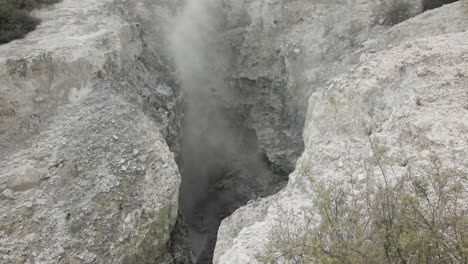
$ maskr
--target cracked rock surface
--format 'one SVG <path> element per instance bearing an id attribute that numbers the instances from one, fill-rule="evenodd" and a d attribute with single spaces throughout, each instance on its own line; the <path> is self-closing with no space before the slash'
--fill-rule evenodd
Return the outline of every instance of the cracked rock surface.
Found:
<path id="1" fill-rule="evenodd" d="M 348 8 L 358 8 L 360 19 L 377 22 L 364 31 L 364 38 L 358 38 L 362 33 L 357 34 L 352 46 L 339 46 L 323 33 L 314 33 L 315 25 L 297 27 L 300 33 L 289 40 L 298 44 L 305 40 L 312 40 L 322 47 L 322 51 L 333 48 L 328 54 L 337 54 L 333 57 L 314 56 L 320 49 L 307 50 L 308 44 L 297 48 L 302 63 L 308 60 L 328 60 L 330 64 L 301 64 L 302 78 L 310 81 L 299 86 L 310 93 L 303 135 L 306 148 L 299 160 L 286 188 L 276 195 L 249 204 L 241 208 L 223 221 L 218 232 L 218 239 L 214 255 L 214 263 L 259 263 L 257 258 L 266 248 L 270 232 L 284 214 L 284 210 L 295 212 L 297 217 L 292 217 L 290 224 L 301 227 L 301 212 L 307 212 L 317 224 L 320 220 L 311 200 L 308 175 L 312 175 L 318 181 L 337 184 L 351 193 L 352 187 L 347 179 L 351 173 L 355 179 L 365 178 L 366 172 L 362 164 L 372 157 L 372 148 L 369 144 L 369 138 L 385 150 L 388 159 L 398 161 L 405 155 L 411 162 L 413 171 L 424 173 L 430 166 L 432 157 L 436 156 L 440 161 L 441 168 L 453 170 L 462 175 L 468 175 L 467 150 L 468 113 L 466 105 L 468 101 L 468 80 L 464 71 L 468 67 L 467 3 L 458 2 L 425 12 L 395 25 L 388 25 L 380 18 L 373 15 L 367 16 L 365 10 L 373 10 L 371 1 L 360 1 L 362 5 L 355 5 Z M 302 2 L 301 10 L 308 9 L 323 13 L 336 21 L 332 30 L 338 30 L 354 23 L 350 12 L 338 18 L 326 10 L 334 5 L 308 3 Z M 263 13 L 262 18 L 275 15 L 279 17 L 287 11 L 275 11 L 275 0 L 260 9 Z M 405 171 L 404 164 L 395 164 L 383 170 L 394 169 L 394 175 L 399 175 Z M 467 211 L 468 198 L 465 191 L 461 210 Z M 292 10 L 293 4 L 282 3 L 284 10 Z M 362 125 L 372 128 L 369 136 Z M 373 171 L 378 176 L 378 168 L 367 168 Z M 314 13 L 304 20 L 314 20 Z M 331 74 L 320 74 L 330 69 Z M 248 13 L 253 13 L 256 9 L 250 8 Z M 292 68 L 298 62 L 291 62 Z"/>
<path id="2" fill-rule="evenodd" d="M 232 159 L 225 162 L 237 168 L 218 173 L 228 177 L 214 185 L 200 204 L 190 208 L 203 220 L 215 202 L 224 211 L 215 219 L 216 223 L 240 205 L 247 203 L 221 222 L 212 263 L 237 264 L 258 263 L 257 257 L 267 245 L 270 232 L 287 209 L 299 216 L 305 210 L 318 224 L 317 213 L 310 200 L 309 175 L 318 181 L 337 184 L 352 192 L 347 176 L 363 179 L 369 171 L 378 176 L 378 167 L 363 168 L 362 163 L 372 158 L 372 141 L 385 151 L 385 157 L 395 162 L 390 168 L 396 176 L 405 171 L 402 156 L 410 160 L 414 171 L 426 171 L 435 155 L 441 166 L 468 175 L 468 0 L 453 3 L 449 0 L 224 0 L 215 14 L 221 17 L 216 39 L 222 41 L 221 58 L 227 61 L 214 71 L 234 96 L 220 101 L 223 110 L 236 121 L 255 155 L 244 155 L 242 162 Z M 65 263 L 190 263 L 192 259 L 187 240 L 188 228 L 179 210 L 179 191 L 181 179 L 176 162 L 181 160 L 180 134 L 182 94 L 171 65 L 169 36 L 184 1 L 153 0 L 65 0 L 34 12 L 43 22 L 23 39 L 0 46 L 0 264 Z M 280 193 L 260 199 L 278 190 L 265 190 L 268 186 L 281 187 L 286 175 L 291 172 L 288 184 Z M 259 154 L 263 164 L 260 170 L 250 169 L 248 161 Z M 222 199 L 217 195 L 231 192 L 246 193 L 241 199 Z M 465 193 L 460 208 L 468 212 L 468 199 Z M 195 75 L 204 74 L 207 70 L 197 64 Z M 201 112 L 194 111 L 184 116 L 196 118 Z M 271 184 L 277 173 L 281 181 L 279 185 Z M 293 218 L 291 224 L 300 226 L 300 217 Z M 218 56 L 208 48 L 208 55 Z M 211 262 L 211 250 L 206 261 Z"/>
<path id="3" fill-rule="evenodd" d="M 172 263 L 168 248 L 171 232 L 177 217 L 180 177 L 174 156 L 166 142 L 174 135 L 176 127 L 173 115 L 178 96 L 170 77 L 160 78 L 164 69 L 158 67 L 159 58 L 154 52 L 154 46 L 144 44 L 145 40 L 141 27 L 149 19 L 142 11 L 145 1 L 130 3 L 124 1 L 65 1 L 35 12 L 42 20 L 42 24 L 25 38 L 0 46 L 0 263 Z"/>

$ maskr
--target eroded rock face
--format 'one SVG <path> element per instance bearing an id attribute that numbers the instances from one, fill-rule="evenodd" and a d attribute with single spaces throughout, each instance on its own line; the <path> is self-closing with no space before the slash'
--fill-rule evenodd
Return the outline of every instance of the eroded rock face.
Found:
<path id="1" fill-rule="evenodd" d="M 65 0 L 61 3 L 36 12 L 43 23 L 25 38 L 0 47 L 0 263 L 188 263 L 192 260 L 185 244 L 187 227 L 181 223 L 171 242 L 180 241 L 175 247 L 170 244 L 177 216 L 180 179 L 173 152 L 179 153 L 180 92 L 166 55 L 171 48 L 166 39 L 181 1 Z M 241 143 L 252 147 L 252 157 L 258 158 L 258 149 L 265 154 L 265 167 L 251 169 L 234 159 L 232 171 L 220 171 L 220 175 L 233 176 L 212 186 L 218 191 L 207 197 L 205 209 L 224 192 L 244 193 L 241 199 L 228 199 L 223 209 L 229 212 L 239 205 L 233 203 L 272 193 L 266 186 L 277 187 L 271 175 L 295 170 L 286 189 L 277 195 L 249 203 L 224 221 L 219 231 L 214 263 L 257 263 L 256 256 L 264 250 L 270 231 L 286 208 L 302 213 L 306 209 L 314 218 L 315 212 L 309 199 L 306 176 L 312 175 L 319 181 L 333 181 L 348 189 L 346 178 L 352 168 L 355 178 L 363 177 L 362 161 L 370 158 L 369 138 L 384 149 L 389 158 L 397 160 L 404 154 L 414 162 L 415 169 L 424 168 L 435 154 L 441 165 L 467 174 L 467 104 L 466 83 L 467 9 L 456 3 L 419 15 L 430 1 L 422 0 L 349 1 L 225 0 L 219 12 L 221 23 L 218 37 L 229 54 L 225 64 L 215 70 L 232 94 L 219 109 L 241 121 L 240 131 L 253 140 Z"/>
<path id="2" fill-rule="evenodd" d="M 286 189 L 277 195 L 250 204 L 240 209 L 223 221 L 219 230 L 213 263 L 258 263 L 257 255 L 265 251 L 270 232 L 286 210 L 296 212 L 296 217 L 290 218 L 292 224 L 301 225 L 301 213 L 308 212 L 310 219 L 320 221 L 310 198 L 309 177 L 313 176 L 317 181 L 338 184 L 351 192 L 348 175 L 361 179 L 368 173 L 362 164 L 373 156 L 369 138 L 384 149 L 388 159 L 398 161 L 403 156 L 409 157 L 413 171 L 423 171 L 430 167 L 431 159 L 435 156 L 439 159 L 441 168 L 453 169 L 462 174 L 468 174 L 466 137 L 468 114 L 466 107 L 468 82 L 464 71 L 467 67 L 467 11 L 462 3 L 456 3 L 425 13 L 394 26 L 388 24 L 372 11 L 378 7 L 369 2 L 360 1 L 361 5 L 343 6 L 344 10 L 331 4 L 300 3 L 296 10 L 311 10 L 296 27 L 287 27 L 289 42 L 302 43 L 291 47 L 289 66 L 290 74 L 297 74 L 295 91 L 305 91 L 310 94 L 304 132 L 305 150 L 299 161 Z M 276 27 L 274 21 L 281 23 L 281 15 L 288 11 L 274 11 L 275 2 L 266 3 L 261 9 L 254 9 L 255 2 L 249 2 L 252 6 L 247 9 L 249 14 L 262 9 L 261 19 L 271 17 L 269 26 Z M 326 35 L 321 29 L 320 21 L 336 21 Z M 406 164 L 397 162 L 392 165 L 396 175 L 404 172 Z M 295 5 L 283 3 L 282 10 L 294 10 Z M 379 168 L 366 168 L 374 173 L 379 178 Z M 316 14 L 324 13 L 314 25 Z M 462 206 L 466 207 L 468 199 L 465 194 Z M 288 18 L 301 19 L 300 14 Z M 263 54 L 257 50 L 264 45 L 260 45 L 254 54 Z M 362 25 L 356 30 L 353 25 Z M 336 7 L 333 11 L 326 8 Z"/>
<path id="3" fill-rule="evenodd" d="M 381 1 L 288 1 L 277 0 L 264 2 L 258 1 L 235 1 L 225 0 L 224 4 L 225 12 L 225 38 L 229 41 L 233 53 L 229 75 L 233 83 L 232 88 L 244 96 L 238 99 L 244 105 L 252 107 L 248 122 L 256 132 L 260 143 L 271 163 L 280 171 L 289 172 L 294 169 L 296 161 L 304 149 L 301 137 L 308 104 L 308 97 L 325 81 L 346 69 L 359 63 L 360 53 L 352 51 L 361 49 L 364 41 L 377 34 L 384 32 L 386 28 L 410 18 L 421 12 L 423 7 L 422 0 L 418 1 L 397 0 Z"/>
<path id="4" fill-rule="evenodd" d="M 159 6 L 143 1 L 128 3 L 121 1 L 65 1 L 37 12 L 43 23 L 24 39 L 0 46 L 0 263 L 173 263 L 168 250 L 170 235 L 177 218 L 180 177 L 174 156 L 169 147 L 177 149 L 177 108 L 179 96 L 174 82 L 161 62 L 162 56 L 156 54 L 160 42 L 145 43 L 149 39 L 142 31 L 142 26 L 152 19 L 147 12 L 169 12 L 170 6 Z"/>

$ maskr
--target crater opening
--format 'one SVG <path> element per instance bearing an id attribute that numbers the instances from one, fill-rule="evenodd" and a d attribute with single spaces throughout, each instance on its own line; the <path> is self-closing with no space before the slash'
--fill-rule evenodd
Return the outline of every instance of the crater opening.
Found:
<path id="1" fill-rule="evenodd" d="M 423 10 L 425 11 L 441 7 L 446 4 L 448 4 L 453 3 L 459 1 L 457 0 L 425 0 L 423 4 Z"/>

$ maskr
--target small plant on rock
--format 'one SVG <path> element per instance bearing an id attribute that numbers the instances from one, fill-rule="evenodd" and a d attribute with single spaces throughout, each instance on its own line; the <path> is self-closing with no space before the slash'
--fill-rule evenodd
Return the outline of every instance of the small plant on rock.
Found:
<path id="1" fill-rule="evenodd" d="M 277 226 L 272 231 L 266 251 L 257 258 L 261 263 L 347 263 L 351 264 L 384 263 L 406 264 L 415 263 L 468 263 L 468 213 L 466 209 L 466 189 L 468 178 L 466 172 L 445 168 L 435 155 L 431 160 L 431 166 L 424 169 L 413 167 L 411 162 L 405 158 L 397 163 L 405 168 L 405 173 L 396 175 L 391 161 L 385 158 L 385 148 L 379 147 L 368 137 L 374 153 L 374 158 L 365 162 L 366 177 L 360 180 L 352 179 L 345 184 L 325 182 L 318 180 L 311 181 L 313 192 L 311 196 L 313 210 L 321 219 L 315 222 L 305 214 L 280 213 Z M 378 168 L 378 172 L 371 172 L 370 167 Z M 300 229 L 291 223 L 299 223 Z"/>

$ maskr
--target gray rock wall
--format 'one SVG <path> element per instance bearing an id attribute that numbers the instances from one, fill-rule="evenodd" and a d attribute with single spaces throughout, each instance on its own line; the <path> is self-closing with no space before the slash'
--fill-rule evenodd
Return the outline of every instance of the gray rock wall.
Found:
<path id="1" fill-rule="evenodd" d="M 178 108 L 179 97 L 177 86 L 170 76 L 170 69 L 163 66 L 163 53 L 156 54 L 163 41 L 153 42 L 143 33 L 157 30 L 157 26 L 142 30 L 152 18 L 150 12 L 169 12 L 170 7 L 143 1 L 128 3 L 117 1 L 65 1 L 37 12 L 43 23 L 24 39 L 0 46 L 0 263 L 173 263 L 169 253 L 170 235 L 177 218 L 180 177 L 171 148 L 176 151 L 178 147 Z"/>
<path id="2" fill-rule="evenodd" d="M 466 111 L 467 81 L 463 72 L 466 67 L 466 18 L 468 13 L 463 3 L 456 3 L 415 16 L 421 9 L 421 3 L 409 2 L 416 10 L 409 20 L 394 25 L 387 23 L 383 6 L 391 7 L 390 2 L 360 1 L 353 3 L 344 1 L 333 3 L 295 1 L 275 8 L 276 1 L 266 3 L 247 2 L 248 14 L 258 12 L 264 27 L 276 28 L 274 20 L 281 22 L 288 18 L 301 20 L 294 27 L 285 26 L 285 33 L 275 35 L 276 29 L 266 30 L 270 35 L 280 36 L 289 41 L 291 54 L 287 63 L 292 75 L 297 74 L 294 92 L 301 91 L 310 95 L 304 128 L 305 149 L 285 190 L 274 196 L 251 203 L 224 220 L 219 230 L 214 263 L 259 263 L 257 256 L 266 251 L 271 230 L 289 215 L 288 223 L 299 231 L 305 227 L 302 215 L 306 214 L 312 225 L 320 223 L 320 217 L 310 198 L 313 194 L 309 177 L 325 184 L 340 186 L 350 193 L 354 191 L 349 180 L 349 174 L 355 179 L 365 178 L 368 172 L 363 164 L 374 157 L 365 126 L 371 126 L 371 142 L 378 142 L 386 152 L 388 160 L 401 160 L 402 154 L 411 160 L 412 170 L 424 174 L 430 166 L 431 158 L 435 155 L 440 161 L 441 169 L 453 169 L 461 175 L 466 175 L 468 166 L 466 162 L 466 133 L 468 116 Z M 267 39 L 256 46 L 250 41 L 254 56 L 246 56 L 246 60 L 253 59 L 275 42 Z M 389 165 L 384 171 L 396 170 L 392 177 L 396 177 L 405 171 L 403 163 Z M 382 178 L 377 167 L 368 168 L 376 178 Z M 264 65 L 265 72 L 271 63 L 266 59 L 252 65 Z M 468 198 L 464 195 L 461 211 L 465 211 Z M 296 15 L 286 15 L 287 10 L 296 10 Z M 256 71 L 246 67 L 246 74 Z M 288 263 L 283 259 L 279 259 L 279 263 Z"/>

